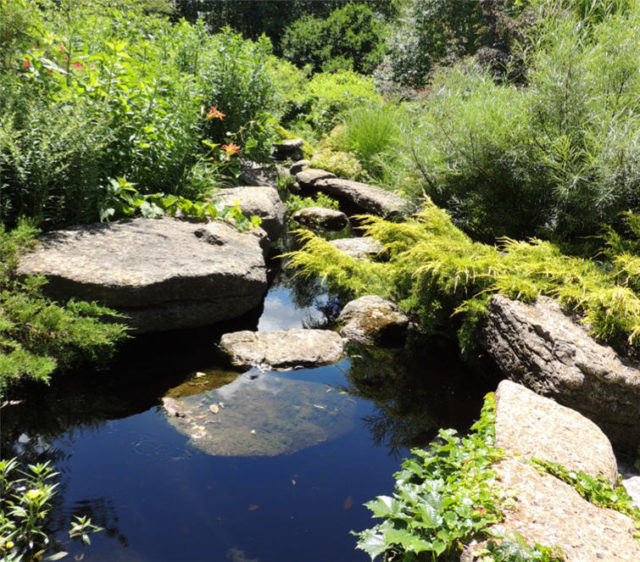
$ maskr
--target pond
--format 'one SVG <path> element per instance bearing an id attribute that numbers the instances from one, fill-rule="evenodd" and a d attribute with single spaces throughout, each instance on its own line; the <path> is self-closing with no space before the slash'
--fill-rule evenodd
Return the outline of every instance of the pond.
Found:
<path id="1" fill-rule="evenodd" d="M 263 310 L 230 326 L 140 337 L 129 342 L 110 369 L 61 377 L 50 387 L 31 394 L 24 404 L 2 409 L 2 456 L 17 455 L 27 462 L 51 460 L 60 474 L 61 483 L 52 515 L 52 532 L 70 560 L 101 561 L 278 561 L 367 561 L 367 555 L 355 549 L 355 539 L 349 532 L 371 526 L 371 516 L 362 503 L 393 490 L 393 476 L 411 446 L 428 444 L 441 426 L 466 430 L 480 410 L 483 395 L 493 383 L 458 360 L 456 349 L 440 342 L 421 340 L 398 350 L 352 348 L 347 358 L 333 366 L 280 373 L 251 370 L 243 373 L 229 369 L 214 344 L 224 330 L 241 328 L 276 329 L 321 325 L 335 304 L 324 297 L 302 300 L 289 282 L 276 280 L 265 300 Z M 66 532 L 72 514 L 88 514 L 106 531 L 92 535 L 90 547 L 69 543 Z"/>

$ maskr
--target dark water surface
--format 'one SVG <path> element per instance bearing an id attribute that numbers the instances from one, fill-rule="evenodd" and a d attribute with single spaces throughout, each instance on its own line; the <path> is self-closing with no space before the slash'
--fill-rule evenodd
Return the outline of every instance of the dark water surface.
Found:
<path id="1" fill-rule="evenodd" d="M 395 352 L 352 348 L 349 358 L 334 366 L 281 373 L 251 371 L 242 375 L 226 367 L 215 346 L 220 328 L 142 337 L 130 342 L 110 371 L 62 377 L 49 388 L 29 396 L 26 404 L 2 409 L 2 456 L 18 455 L 28 462 L 51 460 L 61 474 L 61 484 L 52 516 L 55 535 L 62 549 L 71 553 L 65 560 L 106 561 L 258 561 L 262 562 L 365 561 L 369 557 L 357 550 L 349 530 L 361 530 L 371 525 L 370 512 L 361 504 L 393 489 L 393 475 L 411 446 L 428 444 L 440 427 L 467 428 L 479 412 L 482 396 L 492 385 L 458 361 L 455 349 L 422 340 Z M 178 429 L 162 408 L 162 396 L 191 397 L 207 408 L 232 386 L 239 375 L 253 392 L 234 392 L 216 415 L 202 416 L 202 432 L 215 430 L 219 417 L 234 412 L 239 435 L 250 440 L 265 415 L 257 390 L 275 388 L 268 415 L 277 417 L 279 410 L 291 417 L 290 405 L 278 401 L 279 388 L 314 388 L 307 409 L 318 414 L 308 420 L 322 437 L 311 443 L 292 431 L 287 454 L 267 450 L 259 456 L 233 456 L 233 446 L 241 437 L 224 442 L 224 456 L 208 454 L 195 435 Z M 302 302 L 284 285 L 276 284 L 267 297 L 262 315 L 244 319 L 245 327 L 272 329 L 321 324 L 332 303 L 319 299 Z M 65 533 L 72 514 L 88 514 L 106 531 L 92 535 L 90 548 L 69 543 Z M 332 431 L 322 434 L 323 416 L 331 416 Z M 282 422 L 283 435 L 292 429 Z M 245 394 L 254 402 L 242 401 Z"/>

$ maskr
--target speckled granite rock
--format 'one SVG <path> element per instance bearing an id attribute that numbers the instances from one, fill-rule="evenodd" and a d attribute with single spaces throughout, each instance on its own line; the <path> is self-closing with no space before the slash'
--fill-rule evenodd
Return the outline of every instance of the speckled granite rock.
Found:
<path id="1" fill-rule="evenodd" d="M 335 178 L 335 174 L 324 170 L 313 168 L 306 168 L 295 175 L 297 181 L 302 189 L 312 189 L 315 183 L 316 182 L 321 179 L 331 178 Z"/>
<path id="2" fill-rule="evenodd" d="M 534 306 L 511 300 L 501 296 L 494 296 L 491 300 L 482 337 L 482 343 L 506 377 L 581 413 L 596 423 L 616 446 L 635 453 L 640 439 L 640 372 L 635 366 L 625 363 L 611 348 L 598 344 L 583 327 L 564 314 L 557 303 L 550 299 L 541 297 Z"/>
<path id="3" fill-rule="evenodd" d="M 408 317 L 392 302 L 375 295 L 367 295 L 351 301 L 345 305 L 338 318 L 338 323 L 342 325 L 339 332 L 347 340 L 363 344 L 384 346 L 397 344 L 403 341 L 409 322 Z"/>
<path id="4" fill-rule="evenodd" d="M 216 201 L 232 207 L 236 202 L 246 217 L 257 216 L 262 220 L 261 227 L 267 234 L 271 242 L 276 241 L 284 230 L 285 208 L 275 188 L 264 186 L 244 186 L 222 189 L 213 195 Z"/>
<path id="5" fill-rule="evenodd" d="M 542 545 L 560 547 L 565 554 L 567 562 L 608 561 L 640 561 L 640 544 L 633 538 L 634 524 L 632 519 L 616 511 L 597 507 L 584 499 L 571 486 L 548 474 L 542 474 L 534 467 L 516 459 L 508 458 L 493 467 L 499 479 L 499 485 L 515 493 L 516 500 L 514 509 L 505 510 L 505 520 L 500 524 L 508 531 L 517 531 L 528 544 L 538 543 Z"/>
<path id="6" fill-rule="evenodd" d="M 359 237 L 355 238 L 344 238 L 330 241 L 331 244 L 341 251 L 354 258 L 360 260 L 379 253 L 384 249 L 384 246 L 378 241 L 371 237 Z"/>
<path id="7" fill-rule="evenodd" d="M 312 228 L 317 228 L 330 231 L 339 231 L 343 229 L 348 225 L 348 221 L 347 217 L 343 212 L 318 206 L 304 208 L 299 210 L 294 213 L 292 218 L 300 224 Z"/>
<path id="8" fill-rule="evenodd" d="M 615 485 L 617 477 L 617 463 L 609 440 L 595 424 L 577 412 L 558 404 L 552 400 L 538 395 L 526 388 L 505 379 L 499 384 L 496 394 L 496 445 L 506 450 L 537 459 L 558 463 L 570 470 L 580 470 L 593 476 L 602 475 L 610 482 Z"/>
<path id="9" fill-rule="evenodd" d="M 266 267 L 258 236 L 241 232 L 221 221 L 204 224 L 163 218 L 159 219 L 137 219 L 90 225 L 51 232 L 42 238 L 39 250 L 21 257 L 19 274 L 42 274 L 49 280 L 44 289 L 49 296 L 63 300 L 71 298 L 100 302 L 127 315 L 130 326 L 139 332 L 156 331 L 207 325 L 237 317 L 260 305 L 267 288 Z"/>
<path id="10" fill-rule="evenodd" d="M 256 366 L 267 369 L 288 369 L 298 367 L 307 367 L 331 364 L 340 360 L 343 355 L 343 346 L 341 338 L 337 333 L 327 330 L 296 329 L 282 331 L 262 332 L 243 331 L 224 334 L 221 339 L 220 344 L 221 349 L 229 355 L 233 365 Z"/>
<path id="11" fill-rule="evenodd" d="M 628 476 L 630 477 L 623 478 L 622 483 L 626 490 L 633 500 L 636 506 L 640 508 L 640 475 Z"/>

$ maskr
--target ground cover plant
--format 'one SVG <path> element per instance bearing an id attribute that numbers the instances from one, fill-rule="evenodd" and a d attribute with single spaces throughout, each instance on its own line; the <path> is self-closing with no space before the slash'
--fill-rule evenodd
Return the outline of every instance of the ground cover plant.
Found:
<path id="1" fill-rule="evenodd" d="M 503 519 L 503 511 L 514 501 L 497 484 L 496 475 L 491 466 L 505 456 L 505 452 L 495 447 L 495 407 L 493 394 L 486 397 L 480 417 L 467 436 L 459 437 L 454 430 L 440 430 L 439 437 L 427 450 L 412 449 L 412 457 L 403 462 L 402 470 L 395 475 L 396 482 L 393 496 L 380 496 L 366 504 L 376 518 L 384 519 L 372 528 L 355 534 L 358 538 L 358 547 L 368 553 L 372 560 L 382 554 L 384 560 L 399 560 L 406 562 L 425 560 L 449 560 L 458 559 L 463 546 L 473 539 L 491 538 L 484 554 L 490 554 L 490 560 L 555 561 L 563 558 L 553 550 L 539 545 L 527 546 L 520 537 L 496 536 L 490 527 Z"/>

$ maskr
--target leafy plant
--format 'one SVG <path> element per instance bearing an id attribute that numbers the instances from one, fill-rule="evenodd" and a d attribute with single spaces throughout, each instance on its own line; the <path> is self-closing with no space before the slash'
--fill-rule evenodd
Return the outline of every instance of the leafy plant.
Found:
<path id="1" fill-rule="evenodd" d="M 48 463 L 30 465 L 25 469 L 21 468 L 17 460 L 13 458 L 0 460 L 0 551 L 3 560 L 14 562 L 39 560 L 49 551 L 57 548 L 51 541 L 47 528 L 47 517 L 51 509 L 52 500 L 58 486 L 54 481 L 58 475 Z M 75 516 L 69 531 L 70 539 L 80 539 L 86 544 L 90 544 L 89 534 L 103 530 L 92 524 L 90 518 Z M 56 560 L 67 555 L 62 550 L 47 559 Z"/>
<path id="2" fill-rule="evenodd" d="M 597 506 L 615 510 L 632 518 L 640 525 L 640 510 L 620 483 L 615 487 L 601 475 L 594 477 L 581 471 L 571 471 L 556 463 L 535 459 L 531 459 L 532 464 L 538 469 L 555 477 L 572 486 L 584 499 Z M 640 532 L 637 537 L 640 538 Z"/>
<path id="3" fill-rule="evenodd" d="M 281 48 L 283 57 L 301 67 L 308 65 L 315 71 L 351 70 L 364 74 L 370 74 L 382 59 L 384 43 L 383 39 L 385 26 L 381 19 L 377 17 L 372 8 L 364 4 L 347 4 L 334 10 L 325 19 L 307 15 L 299 18 L 285 29 L 281 41 Z"/>
<path id="4" fill-rule="evenodd" d="M 201 201 L 195 201 L 179 196 L 161 194 L 163 193 L 143 195 L 138 192 L 134 185 L 129 182 L 124 178 L 117 178 L 111 180 L 105 205 L 111 205 L 102 209 L 101 220 L 108 220 L 112 218 L 139 216 L 146 218 L 157 218 L 163 215 L 189 217 L 201 220 L 221 220 L 229 222 L 241 231 L 259 227 L 261 223 L 260 217 L 254 216 L 246 217 L 237 205 L 232 206 L 216 203 L 209 198 L 205 198 Z"/>

